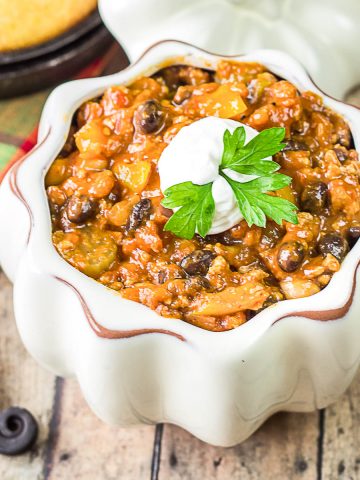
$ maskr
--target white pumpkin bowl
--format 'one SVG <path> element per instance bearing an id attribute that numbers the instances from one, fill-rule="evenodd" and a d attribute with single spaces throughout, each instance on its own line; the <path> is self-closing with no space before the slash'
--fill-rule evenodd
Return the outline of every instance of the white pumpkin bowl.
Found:
<path id="1" fill-rule="evenodd" d="M 14 284 L 14 302 L 17 325 L 24 343 L 31 354 L 44 366 L 61 376 L 76 376 L 91 408 L 103 421 L 123 426 L 132 424 L 166 422 L 177 424 L 201 439 L 215 445 L 230 446 L 245 440 L 272 414 L 280 410 L 308 411 L 329 405 L 348 387 L 360 362 L 360 309 L 359 284 L 360 241 L 350 252 L 328 286 L 313 297 L 284 301 L 266 309 L 244 325 L 228 332 L 209 332 L 177 319 L 163 318 L 145 306 L 122 298 L 118 294 L 76 270 L 58 255 L 51 241 L 51 222 L 44 185 L 45 173 L 64 144 L 74 112 L 85 101 L 97 96 L 112 84 L 129 84 L 140 75 L 155 73 L 162 65 L 179 63 L 214 68 L 221 57 L 180 42 L 166 41 L 153 46 L 134 64 L 121 72 L 107 77 L 72 81 L 56 88 L 47 101 L 41 118 L 38 146 L 10 169 L 0 187 L 0 225 L 5 226 L 0 236 L 0 259 L 2 267 Z M 360 112 L 355 108 L 327 97 L 320 92 L 300 65 L 286 54 L 272 50 L 259 50 L 247 55 L 230 57 L 235 60 L 261 62 L 271 71 L 295 84 L 300 91 L 309 89 L 322 95 L 326 105 L 343 115 L 350 124 L 356 147 L 360 150 Z"/>

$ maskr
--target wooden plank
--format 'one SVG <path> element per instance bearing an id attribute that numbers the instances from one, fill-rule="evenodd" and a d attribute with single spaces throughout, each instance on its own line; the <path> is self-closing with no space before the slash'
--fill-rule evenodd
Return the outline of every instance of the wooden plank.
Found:
<path id="1" fill-rule="evenodd" d="M 38 420 L 40 430 L 38 442 L 32 451 L 19 457 L 11 457 L 0 456 L 0 479 L 5 480 L 31 480 L 43 478 L 43 468 L 46 451 L 46 441 L 48 437 L 51 420 L 55 383 L 55 377 L 51 374 L 38 366 L 25 350 L 18 335 L 13 315 L 12 300 L 12 286 L 1 271 L 0 276 L 0 402 L 0 409 L 4 409 L 14 405 L 29 409 Z"/>
<path id="2" fill-rule="evenodd" d="M 290 480 L 294 479 L 313 480 L 317 479 L 317 448 L 319 417 L 318 412 L 308 414 L 280 413 L 269 419 L 252 437 L 242 444 L 233 448 L 220 448 L 207 445 L 176 426 L 165 426 L 161 454 L 159 480 L 176 480 L 180 479 L 193 480 L 204 479 L 208 480 L 219 479 L 264 480 L 276 478 Z"/>
<path id="3" fill-rule="evenodd" d="M 349 390 L 343 395 L 337 403 L 327 408 L 325 413 L 324 426 L 325 426 L 323 444 L 322 478 L 328 480 L 342 479 L 351 480 L 355 480 L 360 479 L 360 370 L 357 376 Z"/>
<path id="4" fill-rule="evenodd" d="M 46 471 L 45 480 L 69 480 L 69 478 L 89 480 L 120 480 L 125 479 L 148 480 L 150 476 L 155 427 L 151 426 L 135 427 L 124 429 L 109 426 L 100 421 L 90 410 L 82 396 L 78 384 L 75 380 L 66 380 L 62 386 L 59 399 L 60 407 L 57 425 L 57 434 L 51 443 L 49 460 Z"/>

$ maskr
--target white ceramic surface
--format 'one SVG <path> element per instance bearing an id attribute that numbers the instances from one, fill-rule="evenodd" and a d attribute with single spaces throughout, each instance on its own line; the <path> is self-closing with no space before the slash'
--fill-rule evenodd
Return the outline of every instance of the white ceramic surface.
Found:
<path id="1" fill-rule="evenodd" d="M 358 52 L 360 43 L 360 0 L 99 0 L 100 13 L 107 27 L 125 49 L 132 61 L 137 59 L 147 46 L 161 40 L 172 39 L 185 41 L 218 54 L 231 55 L 250 52 L 260 48 L 272 48 L 282 50 L 290 54 L 304 65 L 319 86 L 327 93 L 341 99 L 353 87 L 360 84 L 360 65 Z"/>
<path id="2" fill-rule="evenodd" d="M 163 318 L 143 305 L 123 299 L 116 293 L 74 269 L 58 255 L 51 242 L 51 224 L 44 185 L 44 175 L 65 141 L 73 113 L 86 100 L 98 96 L 110 85 L 129 83 L 141 74 L 155 72 L 164 60 L 214 68 L 220 57 L 177 42 L 166 42 L 154 46 L 136 63 L 122 72 L 108 77 L 72 81 L 57 88 L 48 98 L 41 120 L 38 146 L 8 172 L 0 187 L 0 225 L 5 227 L 0 234 L 0 263 L 14 285 L 15 316 L 21 336 L 28 350 L 39 362 L 59 375 L 77 377 L 88 403 L 98 416 L 110 423 L 121 425 L 144 423 L 169 422 L 180 425 L 198 437 L 212 444 L 230 446 L 247 438 L 269 416 L 278 410 L 305 411 L 324 407 L 335 400 L 349 385 L 360 363 L 360 312 L 359 281 L 360 241 L 348 254 L 340 270 L 325 289 L 312 297 L 281 302 L 263 311 L 250 321 L 235 330 L 219 333 L 206 331 L 179 320 Z M 274 73 L 291 81 L 301 90 L 318 90 L 298 63 L 284 53 L 268 50 L 261 50 L 235 59 L 262 62 Z M 344 116 L 350 123 L 356 146 L 360 148 L 360 111 L 324 96 L 326 104 Z"/>

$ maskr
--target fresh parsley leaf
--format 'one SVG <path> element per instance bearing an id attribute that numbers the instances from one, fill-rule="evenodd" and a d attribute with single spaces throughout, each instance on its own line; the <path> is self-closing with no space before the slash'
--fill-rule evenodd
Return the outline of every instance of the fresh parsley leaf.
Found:
<path id="1" fill-rule="evenodd" d="M 249 175 L 255 175 L 260 176 L 273 173 L 280 169 L 280 165 L 274 161 L 268 160 L 260 160 L 254 165 L 240 164 L 231 169 L 239 173 Z"/>
<path id="2" fill-rule="evenodd" d="M 237 127 L 232 135 L 229 130 L 225 130 L 223 138 L 224 148 L 222 158 L 221 165 L 226 165 L 231 162 L 233 158 L 236 154 L 239 149 L 244 146 L 246 135 L 244 127 Z"/>
<path id="3" fill-rule="evenodd" d="M 242 183 L 240 184 L 242 188 L 248 191 L 257 191 L 264 192 L 275 191 L 285 187 L 286 186 L 290 185 L 291 181 L 292 181 L 291 177 L 281 174 L 273 174 L 257 178 L 248 182 Z"/>
<path id="4" fill-rule="evenodd" d="M 167 189 L 164 193 L 165 198 L 160 202 L 164 207 L 173 209 L 178 208 L 173 214 L 165 225 L 163 230 L 170 231 L 182 238 L 191 239 L 197 231 L 203 238 L 207 234 L 211 227 L 215 211 L 215 205 L 212 193 L 212 183 L 201 185 L 196 185 L 191 182 L 183 182 Z"/>
<path id="5" fill-rule="evenodd" d="M 297 207 L 289 201 L 275 196 L 269 195 L 262 192 L 277 190 L 287 185 L 291 182 L 291 178 L 280 174 L 276 174 L 269 177 L 261 177 L 246 183 L 236 182 L 227 176 L 222 174 L 231 187 L 237 200 L 238 206 L 244 218 L 250 227 L 254 224 L 260 227 L 266 227 L 266 216 L 274 220 L 276 223 L 281 224 L 283 220 L 296 224 L 299 222 L 296 213 Z"/>
<path id="6" fill-rule="evenodd" d="M 245 132 L 244 127 L 239 127 L 231 134 L 227 129 L 224 135 L 224 151 L 219 169 L 229 168 L 240 173 L 248 173 L 243 170 L 246 166 L 248 171 L 266 173 L 272 173 L 280 168 L 276 162 L 262 160 L 269 157 L 282 150 L 286 144 L 281 142 L 285 136 L 285 129 L 277 127 L 267 129 L 262 131 L 244 146 L 244 140 Z M 255 175 L 260 173 L 250 173 Z M 252 171 L 249 167 L 253 167 Z"/>

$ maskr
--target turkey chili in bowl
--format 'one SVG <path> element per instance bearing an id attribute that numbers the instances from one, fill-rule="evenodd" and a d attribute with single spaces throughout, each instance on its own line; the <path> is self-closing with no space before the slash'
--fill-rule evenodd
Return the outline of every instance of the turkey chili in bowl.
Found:
<path id="1" fill-rule="evenodd" d="M 360 170 L 349 127 L 342 117 L 323 105 L 321 97 L 311 92 L 299 92 L 293 84 L 276 76 L 257 63 L 220 61 L 215 72 L 183 65 L 164 68 L 151 77 L 143 77 L 126 86 L 121 85 L 108 88 L 101 97 L 84 103 L 75 114 L 66 144 L 48 171 L 45 179 L 53 226 L 53 242 L 60 255 L 74 267 L 130 300 L 142 303 L 164 317 L 178 318 L 211 331 L 223 331 L 237 327 L 265 308 L 281 300 L 306 297 L 317 293 L 327 285 L 360 234 Z"/>

